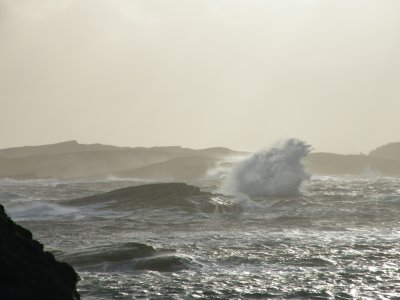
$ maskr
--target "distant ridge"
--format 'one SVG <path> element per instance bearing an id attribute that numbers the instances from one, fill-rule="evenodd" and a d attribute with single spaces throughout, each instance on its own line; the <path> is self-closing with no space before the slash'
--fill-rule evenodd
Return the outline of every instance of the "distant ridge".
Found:
<path id="1" fill-rule="evenodd" d="M 139 150 L 164 151 L 174 153 L 186 153 L 190 152 L 219 157 L 239 153 L 237 154 L 242 154 L 246 152 L 235 151 L 224 147 L 215 147 L 200 149 L 185 148 L 180 146 L 164 146 L 142 147 L 123 147 L 101 144 L 97 143 L 93 144 L 81 144 L 75 140 L 67 141 L 51 144 L 32 146 L 28 146 L 16 147 L 0 149 L 0 157 L 13 158 L 37 155 L 53 155 L 71 153 L 94 151 L 126 150 Z"/>
<path id="2" fill-rule="evenodd" d="M 243 153 L 226 148 L 218 147 L 197 150 L 178 146 L 156 147 L 137 147 L 133 148 L 96 144 L 81 144 L 74 140 L 54 144 L 37 146 L 14 147 L 0 150 L 0 178 L 26 179 L 49 178 L 99 178 L 111 176 L 115 174 L 119 177 L 140 176 L 149 179 L 169 178 L 174 179 L 195 179 L 205 174 L 208 168 L 214 165 L 214 161 L 220 160 L 230 156 L 242 155 Z"/>
<path id="3" fill-rule="evenodd" d="M 68 141 L 52 144 L 41 145 L 37 146 L 28 146 L 8 148 L 0 150 L 0 156 L 8 158 L 12 158 L 28 156 L 39 155 L 44 155 L 61 154 L 78 152 L 93 151 L 102 151 L 119 149 L 120 147 L 98 144 L 80 144 L 75 140 Z"/>
<path id="4" fill-rule="evenodd" d="M 330 153 L 312 153 L 305 159 L 305 166 L 312 174 L 327 175 L 343 175 L 386 176 L 400 176 L 400 161 L 365 155 L 342 155 Z"/>
<path id="5" fill-rule="evenodd" d="M 396 143 L 391 143 L 381 146 L 370 152 L 369 156 L 387 159 L 391 159 L 395 160 L 400 161 L 400 142 L 394 142 Z"/>
<path id="6" fill-rule="evenodd" d="M 228 161 L 235 161 L 235 157 L 242 156 L 249 153 L 236 151 L 222 147 L 216 147 L 204 149 L 193 149 L 176 146 L 137 147 L 133 148 L 98 144 L 81 144 L 74 140 L 54 144 L 37 146 L 14 147 L 0 150 L 0 178 L 26 179 L 49 178 L 107 178 L 111 176 L 122 178 L 140 178 L 152 180 L 165 180 L 172 181 L 177 180 L 189 182 L 202 178 L 211 170 L 222 163 L 229 165 Z M 400 176 L 400 142 L 394 142 L 378 147 L 367 155 L 360 154 L 354 155 L 342 155 L 331 153 L 312 153 L 305 159 L 304 164 L 311 174 L 322 175 L 360 175 L 389 176 Z"/>
<path id="7" fill-rule="evenodd" d="M 374 176 L 400 176 L 400 142 L 394 142 L 379 147 L 372 151 L 367 155 L 361 154 L 343 155 L 331 153 L 311 153 L 304 162 L 307 168 L 312 174 L 329 175 L 351 175 Z"/>

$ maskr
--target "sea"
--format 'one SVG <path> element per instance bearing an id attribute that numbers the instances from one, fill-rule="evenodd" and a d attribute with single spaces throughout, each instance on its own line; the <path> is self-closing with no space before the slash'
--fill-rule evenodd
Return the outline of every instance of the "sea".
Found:
<path id="1" fill-rule="evenodd" d="M 245 205 L 232 196 L 221 194 L 219 180 L 205 180 L 192 185 L 172 182 L 157 184 L 136 179 L 66 180 L 47 179 L 26 181 L 0 180 L 0 203 L 5 205 L 7 213 L 17 222 L 32 231 L 35 238 L 59 259 L 69 261 L 79 274 L 81 279 L 78 286 L 82 299 L 386 299 L 400 299 L 400 179 L 383 177 L 325 176 L 311 176 L 302 186 L 301 192 L 291 195 L 255 196 Z M 152 246 L 162 259 L 138 268 L 142 259 L 129 253 L 137 253 L 138 245 Z M 74 202 L 69 199 L 83 199 Z"/>

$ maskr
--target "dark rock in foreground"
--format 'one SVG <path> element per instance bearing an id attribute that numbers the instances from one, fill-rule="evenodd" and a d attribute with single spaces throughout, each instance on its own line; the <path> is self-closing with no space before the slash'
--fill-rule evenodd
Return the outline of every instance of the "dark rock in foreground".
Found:
<path id="1" fill-rule="evenodd" d="M 76 289 L 76 284 L 78 280 L 78 275 L 68 263 L 56 261 L 54 257 L 51 253 L 43 251 L 43 245 L 32 238 L 32 233 L 28 230 L 14 223 L 6 214 L 2 205 L 0 205 L 0 299 L 19 300 L 34 300 L 39 299 L 44 300 L 48 299 L 55 300 L 74 300 L 81 299 Z"/>

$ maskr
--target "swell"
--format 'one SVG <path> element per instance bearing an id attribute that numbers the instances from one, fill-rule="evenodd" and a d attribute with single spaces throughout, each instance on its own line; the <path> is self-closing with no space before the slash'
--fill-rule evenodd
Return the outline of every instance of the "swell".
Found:
<path id="1" fill-rule="evenodd" d="M 59 254 L 63 260 L 67 261 L 82 270 L 103 271 L 123 271 L 146 270 L 166 272 L 176 271 L 189 268 L 192 261 L 189 257 L 178 255 L 174 249 L 158 250 L 148 245 L 135 242 L 130 242 L 126 243 L 121 243 L 110 245 L 106 245 L 91 247 L 66 254 Z"/>
<path id="2" fill-rule="evenodd" d="M 63 205 L 76 206 L 94 206 L 99 208 L 116 210 L 117 211 L 124 211 L 138 209 L 161 209 L 176 208 L 182 211 L 191 212 L 204 212 L 208 213 L 217 212 L 231 212 L 240 211 L 241 207 L 232 199 L 234 198 L 202 191 L 197 187 L 183 183 L 156 183 L 124 188 L 105 193 L 95 195 L 87 197 L 63 201 Z"/>

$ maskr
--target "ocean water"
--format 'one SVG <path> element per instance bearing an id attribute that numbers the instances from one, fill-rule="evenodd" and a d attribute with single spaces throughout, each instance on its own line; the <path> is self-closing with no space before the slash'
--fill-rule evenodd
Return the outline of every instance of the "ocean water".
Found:
<path id="1" fill-rule="evenodd" d="M 189 185 L 172 183 L 151 185 L 137 180 L 42 180 L 24 181 L 0 180 L 0 201 L 14 220 L 32 231 L 35 238 L 39 240 L 60 259 L 71 262 L 81 277 L 78 289 L 84 299 L 400 299 L 400 178 L 386 178 L 313 176 L 303 183 L 299 193 L 288 195 L 253 196 L 245 200 L 221 194 L 221 180 L 196 181 Z M 150 262 L 133 254 L 138 248 L 137 242 L 154 247 L 156 260 Z M 102 196 L 93 196 L 116 190 Z M 80 200 L 68 200 L 91 196 Z"/>

